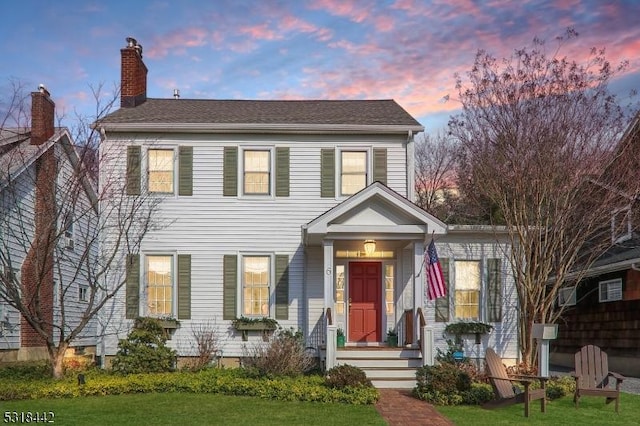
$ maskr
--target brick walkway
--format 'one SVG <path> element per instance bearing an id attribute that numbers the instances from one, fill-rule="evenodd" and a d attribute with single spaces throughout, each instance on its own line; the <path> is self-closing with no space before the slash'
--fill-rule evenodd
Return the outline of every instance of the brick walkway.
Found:
<path id="1" fill-rule="evenodd" d="M 453 423 L 441 415 L 428 403 L 412 397 L 409 391 L 390 389 L 379 389 L 380 394 L 380 398 L 376 406 L 377 410 L 390 426 L 403 426 L 407 425 L 416 426 L 420 425 L 443 426 L 453 426 Z"/>

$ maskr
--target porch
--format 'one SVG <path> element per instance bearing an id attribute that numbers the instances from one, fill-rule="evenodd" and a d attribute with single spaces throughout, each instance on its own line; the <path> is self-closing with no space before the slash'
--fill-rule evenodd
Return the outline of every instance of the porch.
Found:
<path id="1" fill-rule="evenodd" d="M 349 343 L 343 347 L 337 347 L 337 326 L 331 325 L 332 319 L 331 309 L 327 310 L 326 323 L 326 342 L 321 351 L 320 355 L 327 370 L 339 365 L 351 365 L 361 368 L 376 388 L 405 389 L 413 389 L 416 384 L 416 370 L 420 367 L 433 364 L 433 332 L 426 324 L 422 310 L 420 307 L 417 312 L 421 340 L 413 343 L 413 314 L 410 309 L 403 314 L 403 328 L 398 334 L 398 347 L 390 346 L 384 343 L 376 344 Z"/>
<path id="2" fill-rule="evenodd" d="M 308 275 L 305 281 L 310 327 L 309 336 L 325 348 L 326 368 L 353 360 L 355 347 L 364 352 L 375 352 L 378 358 L 402 360 L 405 367 L 415 368 L 418 359 L 422 365 L 433 362 L 433 333 L 426 325 L 422 311 L 425 301 L 424 254 L 428 236 L 445 234 L 447 226 L 387 187 L 376 182 L 303 226 L 303 239 Z M 394 330 L 404 351 L 390 350 L 382 356 L 388 330 Z M 338 351 L 336 343 L 338 331 L 344 336 L 348 349 Z M 381 365 L 367 365 L 372 369 L 384 367 L 385 362 L 379 360 Z M 375 357 L 370 353 L 362 358 Z"/>

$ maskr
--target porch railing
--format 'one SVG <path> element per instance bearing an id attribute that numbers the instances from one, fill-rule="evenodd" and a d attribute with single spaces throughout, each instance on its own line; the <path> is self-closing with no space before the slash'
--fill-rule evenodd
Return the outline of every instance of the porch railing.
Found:
<path id="1" fill-rule="evenodd" d="M 423 311 L 421 307 L 417 307 L 417 314 L 420 334 L 419 345 L 422 356 L 423 365 L 433 365 L 434 363 L 433 350 L 434 352 L 434 341 L 433 330 L 427 326 Z"/>
<path id="2" fill-rule="evenodd" d="M 325 361 L 325 365 L 326 371 L 334 367 L 336 363 L 337 341 L 337 326 L 333 324 L 332 312 L 331 308 L 326 308 L 325 312 L 326 342 Z"/>

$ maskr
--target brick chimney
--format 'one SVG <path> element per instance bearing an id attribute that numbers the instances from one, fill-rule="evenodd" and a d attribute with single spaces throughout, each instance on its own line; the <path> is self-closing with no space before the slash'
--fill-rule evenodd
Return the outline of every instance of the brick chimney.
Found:
<path id="1" fill-rule="evenodd" d="M 147 79 L 147 68 L 142 59 L 142 47 L 133 37 L 126 37 L 127 46 L 121 50 L 121 107 L 126 108 L 135 107 L 142 104 L 146 101 Z"/>
<path id="2" fill-rule="evenodd" d="M 22 299 L 36 325 L 31 323 L 23 316 L 21 320 L 20 342 L 21 348 L 18 354 L 19 360 L 28 360 L 46 353 L 47 340 L 42 334 L 53 337 L 54 285 L 54 247 L 56 239 L 56 189 L 57 163 L 54 146 L 39 154 L 35 164 L 35 199 L 33 216 L 34 226 L 34 234 L 21 269 Z M 42 145 L 54 135 L 54 122 L 55 106 L 45 86 L 41 84 L 38 92 L 32 92 L 31 145 Z"/>
<path id="3" fill-rule="evenodd" d="M 43 84 L 39 84 L 39 92 L 31 92 L 32 101 L 31 116 L 31 145 L 41 145 L 53 136 L 54 132 L 54 119 L 55 105 L 51 98 L 49 93 Z"/>

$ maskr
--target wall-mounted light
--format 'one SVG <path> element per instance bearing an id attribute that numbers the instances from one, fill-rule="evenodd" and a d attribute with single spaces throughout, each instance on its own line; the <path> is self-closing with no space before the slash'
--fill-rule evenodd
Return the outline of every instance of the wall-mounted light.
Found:
<path id="1" fill-rule="evenodd" d="M 375 253 L 376 249 L 376 241 L 374 240 L 366 240 L 364 243 L 364 250 L 367 256 L 371 256 Z"/>

